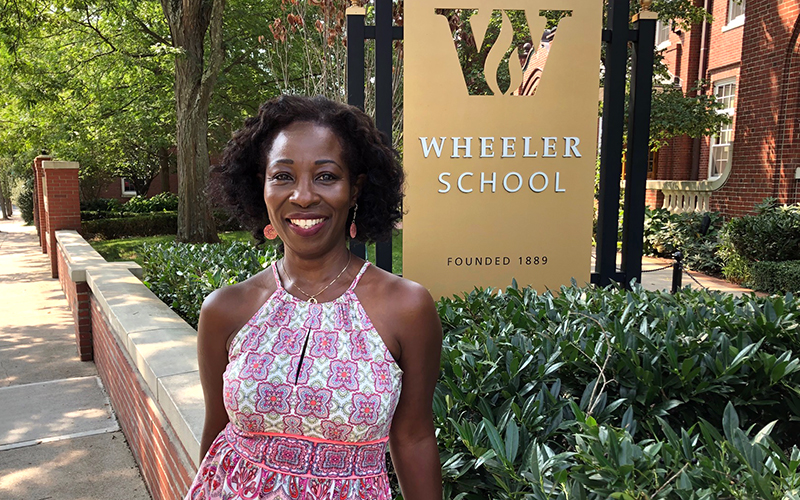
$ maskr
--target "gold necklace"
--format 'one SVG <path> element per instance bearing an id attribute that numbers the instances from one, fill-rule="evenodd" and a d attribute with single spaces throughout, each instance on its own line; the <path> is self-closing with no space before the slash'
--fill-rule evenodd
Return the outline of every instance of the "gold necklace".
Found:
<path id="1" fill-rule="evenodd" d="M 317 304 L 318 302 L 316 298 L 336 282 L 343 274 L 348 267 L 350 263 L 352 257 L 352 253 L 348 251 L 348 260 L 345 266 L 331 282 L 319 291 L 313 295 L 308 293 L 304 291 L 293 281 L 292 283 L 295 288 L 303 294 L 309 298 L 308 302 L 313 304 Z M 287 278 L 289 278 L 288 273 L 285 268 L 285 264 L 282 260 L 281 264 L 283 271 Z"/>

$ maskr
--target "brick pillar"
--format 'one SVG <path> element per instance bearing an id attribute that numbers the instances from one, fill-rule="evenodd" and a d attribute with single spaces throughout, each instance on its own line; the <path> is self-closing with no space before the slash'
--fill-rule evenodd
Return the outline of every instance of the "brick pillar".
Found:
<path id="1" fill-rule="evenodd" d="M 80 208 L 78 172 L 79 164 L 75 162 L 53 161 L 42 161 L 42 167 L 44 174 L 44 201 L 47 233 L 46 238 L 46 251 L 50 254 L 52 278 L 58 278 L 58 268 L 55 231 L 66 229 L 80 230 Z"/>
<path id="2" fill-rule="evenodd" d="M 46 228 L 47 219 L 45 215 L 44 190 L 43 180 L 44 170 L 42 167 L 42 162 L 51 160 L 51 157 L 44 155 L 35 157 L 33 166 L 34 170 L 35 187 L 34 214 L 34 218 L 36 225 L 40 243 L 43 253 L 47 253 L 47 245 L 46 240 L 47 226 Z"/>

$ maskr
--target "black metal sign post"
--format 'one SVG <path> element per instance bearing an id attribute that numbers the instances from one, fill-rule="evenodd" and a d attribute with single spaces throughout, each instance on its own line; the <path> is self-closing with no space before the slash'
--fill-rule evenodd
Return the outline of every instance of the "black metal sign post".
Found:
<path id="1" fill-rule="evenodd" d="M 364 87 L 365 81 L 364 63 L 365 59 L 365 39 L 375 39 L 375 122 L 378 129 L 384 133 L 384 140 L 390 144 L 392 136 L 392 86 L 393 40 L 403 40 L 402 27 L 393 26 L 392 0 L 375 0 L 375 26 L 365 26 L 366 9 L 358 4 L 347 8 L 347 103 L 364 109 L 365 97 Z M 392 272 L 392 239 L 376 243 L 376 266 Z M 358 256 L 365 258 L 366 251 L 363 243 L 351 243 L 351 250 Z"/>
<path id="2" fill-rule="evenodd" d="M 606 44 L 604 98 L 601 147 L 598 220 L 597 227 L 595 271 L 592 275 L 592 282 L 604 287 L 613 281 L 628 285 L 633 278 L 641 282 L 641 265 L 646 179 L 649 144 L 650 112 L 656 15 L 646 10 L 635 16 L 633 29 L 629 28 L 630 0 L 610 0 L 608 8 L 608 29 L 603 31 L 603 40 Z M 621 270 L 616 268 L 619 201 L 623 143 L 624 107 L 628 41 L 633 45 L 633 71 L 629 104 L 627 158 Z"/>
<path id="3" fill-rule="evenodd" d="M 641 283 L 643 244 L 643 232 L 647 170 L 649 151 L 650 122 L 655 31 L 657 16 L 654 12 L 644 11 L 633 17 L 634 28 L 638 31 L 638 39 L 633 45 L 633 52 L 629 101 L 627 160 L 630 167 L 626 169 L 626 184 L 624 205 L 623 238 L 621 270 L 626 283 L 635 278 Z"/>

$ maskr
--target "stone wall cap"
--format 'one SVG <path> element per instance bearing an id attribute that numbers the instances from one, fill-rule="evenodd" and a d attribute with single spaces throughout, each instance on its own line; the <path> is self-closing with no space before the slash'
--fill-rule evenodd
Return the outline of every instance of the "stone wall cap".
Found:
<path id="1" fill-rule="evenodd" d="M 61 161 L 42 161 L 42 166 L 45 170 L 50 169 L 78 169 L 80 165 L 79 162 Z"/>

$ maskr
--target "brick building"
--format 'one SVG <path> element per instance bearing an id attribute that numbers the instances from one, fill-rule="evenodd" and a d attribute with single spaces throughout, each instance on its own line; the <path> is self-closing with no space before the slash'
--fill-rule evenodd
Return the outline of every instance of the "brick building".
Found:
<path id="1" fill-rule="evenodd" d="M 715 136 L 695 139 L 684 137 L 675 138 L 654 157 L 650 167 L 647 201 L 650 206 L 666 206 L 674 211 L 715 210 L 730 216 L 740 216 L 752 211 L 754 205 L 767 197 L 774 197 L 783 203 L 800 203 L 800 47 L 797 42 L 800 31 L 800 0 L 697 0 L 697 5 L 706 7 L 713 15 L 713 22 L 693 26 L 689 32 L 675 32 L 659 21 L 656 40 L 657 47 L 664 50 L 665 60 L 676 83 L 688 92 L 699 80 L 706 80 L 705 92 L 714 94 L 725 107 L 724 112 L 732 117 L 733 123 Z"/>

